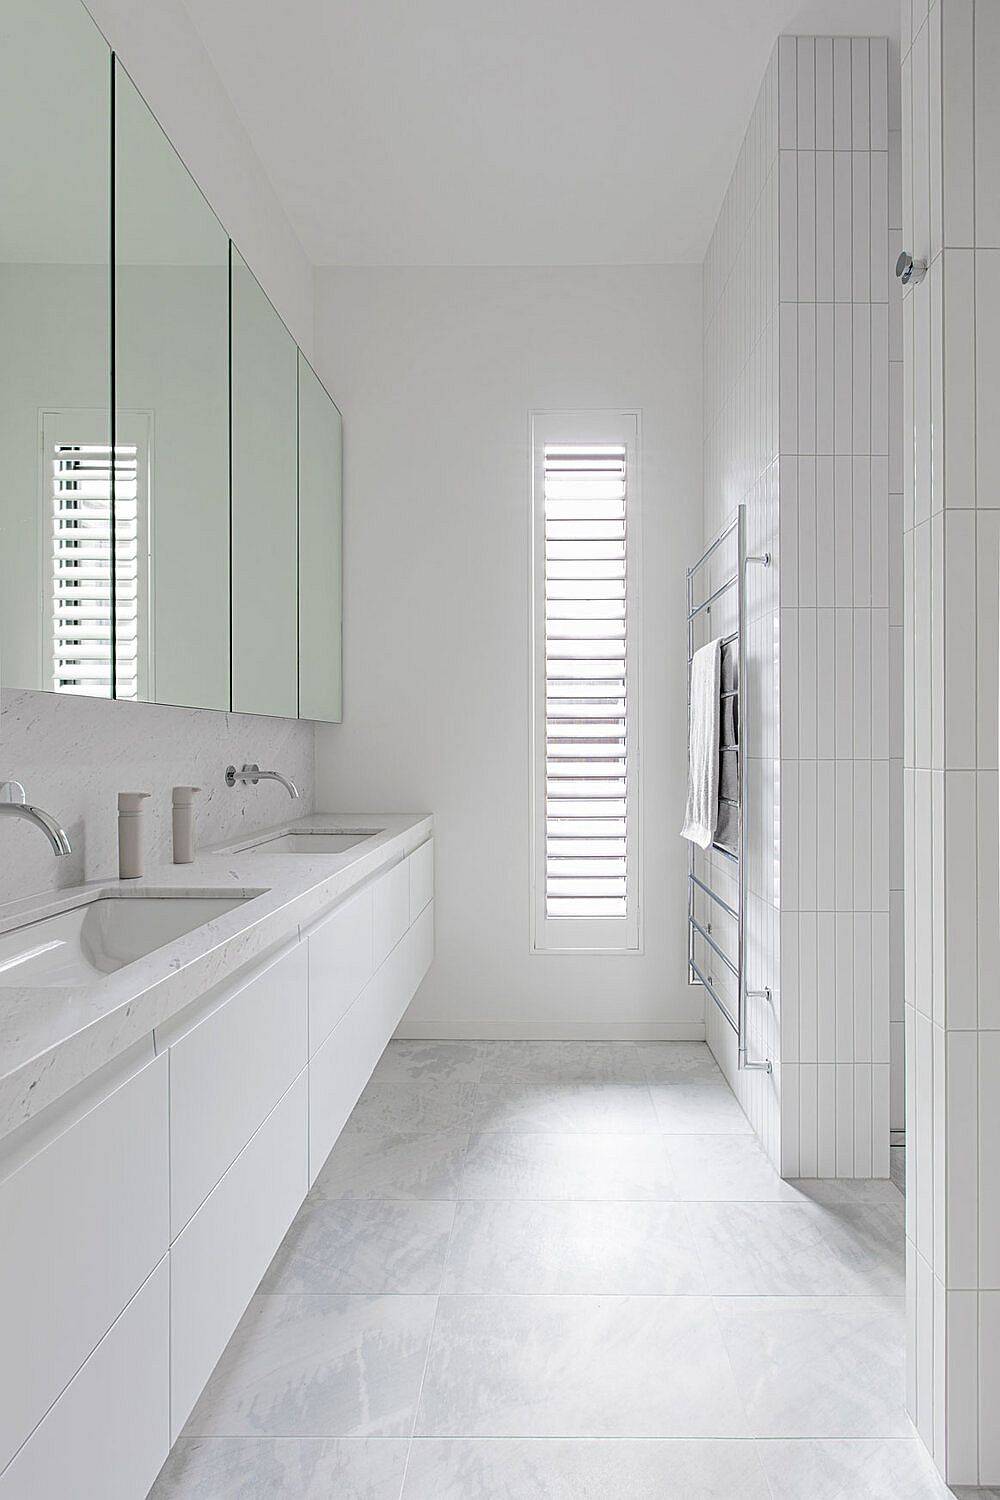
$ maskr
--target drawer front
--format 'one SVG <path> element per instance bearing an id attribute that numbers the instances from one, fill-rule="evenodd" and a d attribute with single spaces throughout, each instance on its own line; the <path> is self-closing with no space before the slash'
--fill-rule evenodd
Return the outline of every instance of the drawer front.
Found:
<path id="1" fill-rule="evenodd" d="M 80 1368 L 165 1253 L 168 1241 L 168 1106 L 166 1057 L 153 1060 L 23 1165 L 0 1186 L 0 1342 L 6 1354 L 0 1362 L 0 1469 L 6 1464 Z"/>
<path id="2" fill-rule="evenodd" d="M 314 1181 L 368 1080 L 388 1040 L 380 1000 L 384 985 L 384 972 L 379 970 L 348 1012 L 310 1061 L 309 1117 L 309 1138 L 310 1184 Z"/>
<path id="3" fill-rule="evenodd" d="M 429 839 L 410 855 L 408 861 L 410 875 L 409 882 L 409 919 L 412 924 L 433 898 L 434 868 L 434 846 L 433 839 Z"/>
<path id="4" fill-rule="evenodd" d="M 373 947 L 373 925 L 374 893 L 371 887 L 346 902 L 308 934 L 309 988 L 309 1050 L 312 1055 L 340 1020 L 368 982 L 374 970 Z"/>
<path id="5" fill-rule="evenodd" d="M 407 930 L 410 921 L 409 906 L 409 869 L 407 860 L 403 860 L 379 879 L 374 886 L 374 965 L 377 970 Z"/>
<path id="6" fill-rule="evenodd" d="M 153 1483 L 169 1451 L 169 1278 L 167 1261 L 164 1257 L 0 1478 L 0 1500 L 141 1500 Z"/>
<path id="7" fill-rule="evenodd" d="M 433 905 L 429 906 L 403 938 L 310 1063 L 310 1183 L 314 1181 L 395 1030 L 433 956 Z"/>
<path id="8" fill-rule="evenodd" d="M 308 957 L 305 944 L 298 944 L 258 974 L 170 1047 L 171 1239 L 175 1238 L 242 1150 L 265 1117 L 305 1065 L 307 1058 Z"/>
<path id="9" fill-rule="evenodd" d="M 307 1192 L 307 1073 L 303 1071 L 171 1247 L 171 1439 L 179 1433 Z"/>
<path id="10" fill-rule="evenodd" d="M 409 974 L 408 978 L 409 992 L 407 1003 L 412 999 L 429 969 L 434 958 L 434 903 L 430 902 L 416 919 L 408 935 Z"/>

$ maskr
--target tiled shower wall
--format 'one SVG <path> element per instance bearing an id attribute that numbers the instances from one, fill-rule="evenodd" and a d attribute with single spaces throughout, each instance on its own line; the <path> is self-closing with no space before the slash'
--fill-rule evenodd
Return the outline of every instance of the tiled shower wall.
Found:
<path id="1" fill-rule="evenodd" d="M 771 551 L 771 568 L 748 568 L 746 723 L 741 727 L 748 757 L 747 986 L 771 991 L 771 1005 L 752 999 L 748 1007 L 750 1054 L 771 1057 L 775 1072 L 737 1074 L 733 1033 L 711 1002 L 705 1007 L 709 1041 L 770 1153 L 786 1175 L 886 1176 L 890 1120 L 890 992 L 901 1023 L 902 840 L 901 757 L 901 352 L 898 293 L 890 285 L 890 257 L 898 249 L 900 152 L 898 74 L 885 39 L 785 37 L 773 54 L 704 266 L 706 432 L 704 478 L 706 541 L 718 532 L 740 502 L 747 504 L 749 552 Z M 735 568 L 735 551 L 727 543 L 699 587 L 703 595 Z M 694 643 L 735 627 L 721 600 Z M 713 856 L 712 884 L 731 892 L 731 866 Z"/>
<path id="2" fill-rule="evenodd" d="M 1000 4 L 995 0 L 905 0 L 902 7 L 903 233 L 907 249 L 930 264 L 926 278 L 903 297 L 905 466 L 904 473 L 906 948 L 908 1388 L 908 1408 L 946 1480 L 954 1484 L 1000 1484 L 1000 962 L 997 821 L 998 539 L 1000 535 Z"/>
<path id="3" fill-rule="evenodd" d="M 900 434 L 890 441 L 890 352 L 900 352 L 899 299 L 890 270 L 890 225 L 898 231 L 900 139 L 898 78 L 885 38 L 784 38 L 778 44 L 778 206 L 779 368 L 781 927 L 781 1169 L 787 1176 L 887 1176 L 890 1120 L 890 889 L 902 886 L 901 788 L 902 646 Z"/>

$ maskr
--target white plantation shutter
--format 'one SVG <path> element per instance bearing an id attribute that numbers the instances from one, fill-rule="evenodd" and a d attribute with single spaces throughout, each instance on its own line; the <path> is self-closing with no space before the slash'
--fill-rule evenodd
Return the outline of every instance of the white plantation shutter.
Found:
<path id="1" fill-rule="evenodd" d="M 112 652 L 112 577 L 111 554 L 112 496 L 112 450 L 108 444 L 64 441 L 53 436 L 61 422 L 58 417 L 46 416 L 45 441 L 50 477 L 50 519 L 45 596 L 46 675 L 53 691 L 84 696 L 112 697 L 112 672 L 114 663 L 116 698 L 138 699 L 146 658 L 144 642 L 148 592 L 145 579 L 147 518 L 140 502 L 140 444 L 117 444 L 114 516 L 116 649 Z"/>
<path id="2" fill-rule="evenodd" d="M 536 681 L 535 724 L 535 946 L 549 948 L 630 948 L 638 945 L 635 740 L 635 575 L 633 510 L 636 493 L 635 418 L 583 414 L 575 418 L 535 418 L 535 619 Z"/>

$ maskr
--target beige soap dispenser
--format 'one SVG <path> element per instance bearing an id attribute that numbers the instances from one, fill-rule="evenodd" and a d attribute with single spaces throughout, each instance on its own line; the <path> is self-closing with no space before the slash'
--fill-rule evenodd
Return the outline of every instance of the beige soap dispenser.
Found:
<path id="1" fill-rule="evenodd" d="M 143 848 L 142 835 L 143 815 L 142 802 L 151 795 L 145 792 L 118 792 L 118 822 L 119 878 L 123 880 L 139 878 L 143 875 Z"/>
<path id="2" fill-rule="evenodd" d="M 202 789 L 192 786 L 175 786 L 172 790 L 172 818 L 173 860 L 174 864 L 188 864 L 193 862 L 194 854 L 193 815 L 193 796 Z"/>

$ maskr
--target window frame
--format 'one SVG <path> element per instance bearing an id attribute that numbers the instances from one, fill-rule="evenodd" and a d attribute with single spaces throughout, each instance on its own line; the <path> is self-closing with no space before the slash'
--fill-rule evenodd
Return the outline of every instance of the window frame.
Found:
<path id="1" fill-rule="evenodd" d="M 530 511 L 529 588 L 531 601 L 529 749 L 530 765 L 530 951 L 534 953 L 577 953 L 639 955 L 643 950 L 642 771 L 642 675 L 641 412 L 636 409 L 581 409 L 572 411 L 533 410 L 529 415 Z M 625 917 L 548 916 L 546 912 L 546 670 L 544 447 L 561 444 L 624 444 L 626 451 L 626 720 L 627 767 L 626 876 L 627 909 Z"/>

